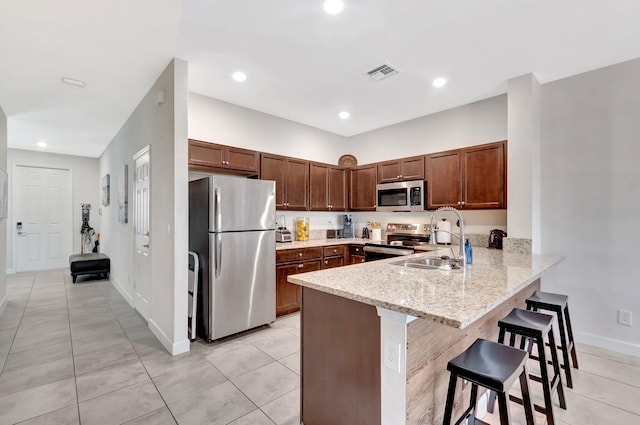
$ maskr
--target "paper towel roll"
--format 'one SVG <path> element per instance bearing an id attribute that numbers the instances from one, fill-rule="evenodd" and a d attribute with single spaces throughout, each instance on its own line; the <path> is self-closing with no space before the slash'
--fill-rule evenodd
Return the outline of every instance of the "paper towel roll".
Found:
<path id="1" fill-rule="evenodd" d="M 451 243 L 451 234 L 446 232 L 452 232 L 451 231 L 451 223 L 445 219 L 438 222 L 438 230 L 447 231 L 443 232 L 438 231 L 436 239 L 437 243 L 443 243 L 447 244 Z"/>
<path id="2" fill-rule="evenodd" d="M 371 229 L 370 238 L 371 240 L 378 241 L 382 240 L 382 229 L 378 229 Z"/>

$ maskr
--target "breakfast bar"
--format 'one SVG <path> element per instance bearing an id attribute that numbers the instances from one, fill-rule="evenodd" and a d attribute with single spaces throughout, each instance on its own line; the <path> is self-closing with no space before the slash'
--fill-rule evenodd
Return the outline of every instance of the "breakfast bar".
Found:
<path id="1" fill-rule="evenodd" d="M 404 260 L 451 254 L 449 248 L 438 251 L 289 276 L 289 282 L 302 286 L 301 341 L 301 420 L 306 425 L 338 425 L 343 424 L 392 425 L 441 424 L 443 415 L 448 381 L 447 362 L 468 347 L 478 338 L 497 340 L 497 321 L 516 307 L 524 307 L 524 300 L 540 287 L 540 279 L 545 271 L 559 262 L 562 258 L 508 252 L 477 247 L 474 251 L 474 262 L 463 269 L 451 269 L 415 266 Z M 463 387 L 457 393 L 455 408 L 460 409 L 463 399 L 468 401 L 470 385 L 458 384 Z"/>

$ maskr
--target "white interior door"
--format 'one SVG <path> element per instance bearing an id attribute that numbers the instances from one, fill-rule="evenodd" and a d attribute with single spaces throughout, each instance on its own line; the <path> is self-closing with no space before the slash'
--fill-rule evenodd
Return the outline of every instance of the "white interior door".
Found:
<path id="1" fill-rule="evenodd" d="M 149 320 L 151 295 L 150 258 L 150 234 L 149 211 L 150 190 L 149 179 L 150 166 L 149 159 L 150 159 L 148 146 L 134 156 L 135 164 L 134 193 L 135 191 L 134 204 L 134 215 L 135 247 L 134 270 L 134 306 L 145 319 Z"/>
<path id="2" fill-rule="evenodd" d="M 71 198 L 70 170 L 65 170 L 23 166 L 13 166 L 12 205 L 13 228 L 15 244 L 15 267 L 18 272 L 68 267 L 68 258 L 72 251 L 71 242 Z"/>

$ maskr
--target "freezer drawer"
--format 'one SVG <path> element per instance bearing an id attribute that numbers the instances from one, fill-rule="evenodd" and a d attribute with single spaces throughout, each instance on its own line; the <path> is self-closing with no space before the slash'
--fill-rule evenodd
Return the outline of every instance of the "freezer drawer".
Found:
<path id="1" fill-rule="evenodd" d="M 270 231 L 260 231 L 213 233 L 209 235 L 210 248 L 209 272 L 210 292 L 209 332 L 208 339 L 213 340 L 275 321 L 275 231 Z"/>

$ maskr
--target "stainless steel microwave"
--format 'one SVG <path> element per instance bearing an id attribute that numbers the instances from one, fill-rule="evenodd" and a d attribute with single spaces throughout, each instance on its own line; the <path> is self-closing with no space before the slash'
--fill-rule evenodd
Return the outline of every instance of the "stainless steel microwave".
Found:
<path id="1" fill-rule="evenodd" d="M 377 196 L 377 203 L 376 210 L 386 212 L 401 212 L 424 211 L 426 208 L 427 192 L 427 186 L 426 181 L 420 180 L 402 182 L 377 184 L 376 188 Z"/>

